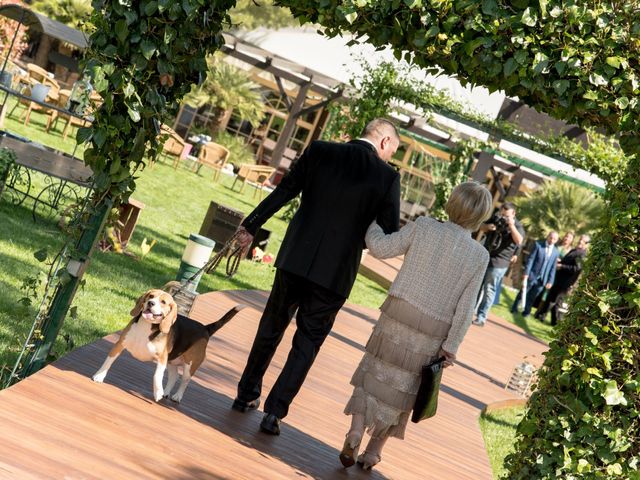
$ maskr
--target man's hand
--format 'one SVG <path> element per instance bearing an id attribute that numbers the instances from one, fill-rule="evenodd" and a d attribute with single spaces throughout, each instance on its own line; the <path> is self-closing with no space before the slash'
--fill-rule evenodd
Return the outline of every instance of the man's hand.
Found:
<path id="1" fill-rule="evenodd" d="M 253 236 L 242 226 L 239 226 L 235 233 L 237 242 L 243 249 L 250 246 L 253 240 Z"/>
<path id="2" fill-rule="evenodd" d="M 452 353 L 446 351 L 441 348 L 439 351 L 438 356 L 440 357 L 444 357 L 445 359 L 443 363 L 443 367 L 446 368 L 450 366 L 453 366 L 456 359 L 456 355 Z"/>
<path id="3" fill-rule="evenodd" d="M 528 279 L 529 276 L 525 274 L 522 278 L 523 278 L 523 281 Z"/>
<path id="4" fill-rule="evenodd" d="M 545 286 L 545 290 L 546 288 L 547 290 L 551 288 L 552 286 L 552 284 L 551 283 L 547 283 Z"/>
<path id="5" fill-rule="evenodd" d="M 518 257 L 517 255 L 513 255 L 510 260 L 511 265 L 512 264 L 515 264 L 517 261 Z"/>

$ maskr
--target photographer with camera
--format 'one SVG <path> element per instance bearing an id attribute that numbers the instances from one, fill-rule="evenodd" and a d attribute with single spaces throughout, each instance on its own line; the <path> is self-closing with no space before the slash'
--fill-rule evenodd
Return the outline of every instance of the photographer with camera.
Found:
<path id="1" fill-rule="evenodd" d="M 488 312 L 495 299 L 496 288 L 506 273 L 511 262 L 516 260 L 515 254 L 525 235 L 524 227 L 516 217 L 515 204 L 506 201 L 495 215 L 486 223 L 480 227 L 480 231 L 486 234 L 484 245 L 490 256 L 489 264 L 480 291 L 479 305 L 477 307 L 477 318 L 472 322 L 480 327 L 485 325 Z"/>

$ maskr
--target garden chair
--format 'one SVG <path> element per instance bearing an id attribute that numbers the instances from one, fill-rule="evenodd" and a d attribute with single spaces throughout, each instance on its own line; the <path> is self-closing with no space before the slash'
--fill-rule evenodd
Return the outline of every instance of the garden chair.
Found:
<path id="1" fill-rule="evenodd" d="M 218 180 L 220 172 L 225 166 L 229 158 L 230 153 L 227 148 L 214 142 L 209 142 L 201 147 L 197 160 L 193 168 L 196 172 L 203 164 L 214 169 L 214 173 L 213 177 L 214 181 Z"/>
<path id="2" fill-rule="evenodd" d="M 259 192 L 259 199 L 262 200 L 263 191 L 263 187 L 269 179 L 276 171 L 274 167 L 262 165 L 241 164 L 238 172 L 231 187 L 232 190 L 239 179 L 242 183 L 239 193 L 242 193 L 247 182 L 256 187 L 253 197 Z"/>
<path id="3" fill-rule="evenodd" d="M 71 95 L 71 90 L 65 89 L 59 90 L 57 104 L 58 108 L 68 109 L 68 105 L 69 99 Z M 47 134 L 53 126 L 54 129 L 61 114 L 59 111 L 52 109 L 49 114 L 49 117 L 47 123 L 46 130 Z"/>
<path id="4" fill-rule="evenodd" d="M 161 125 L 161 135 L 168 135 L 168 136 L 163 145 L 162 156 L 166 157 L 171 156 L 175 156 L 173 167 L 176 170 L 186 145 L 186 141 L 176 132 L 171 128 L 165 125 Z"/>

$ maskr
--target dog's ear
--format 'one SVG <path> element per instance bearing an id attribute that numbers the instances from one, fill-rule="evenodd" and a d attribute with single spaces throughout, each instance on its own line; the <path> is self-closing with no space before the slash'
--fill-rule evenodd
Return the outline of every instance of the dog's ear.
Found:
<path id="1" fill-rule="evenodd" d="M 169 333 L 171 327 L 175 322 L 177 318 L 177 304 L 172 300 L 169 304 L 170 309 L 168 313 L 164 317 L 160 323 L 160 331 L 165 334 Z"/>
<path id="2" fill-rule="evenodd" d="M 140 296 L 136 302 L 136 304 L 132 310 L 131 310 L 130 314 L 132 317 L 136 317 L 140 315 L 142 312 L 146 297 L 148 292 L 146 292 L 141 296 Z"/>

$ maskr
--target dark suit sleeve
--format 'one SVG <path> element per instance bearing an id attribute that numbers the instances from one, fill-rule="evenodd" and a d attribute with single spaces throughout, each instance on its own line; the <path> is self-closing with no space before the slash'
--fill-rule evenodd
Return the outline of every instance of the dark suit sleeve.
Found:
<path id="1" fill-rule="evenodd" d="M 529 256 L 527 260 L 523 274 L 529 276 L 532 268 L 535 263 L 535 260 L 539 253 L 539 245 L 537 242 L 534 244 L 534 248 L 532 252 Z"/>
<path id="2" fill-rule="evenodd" d="M 381 207 L 376 218 L 377 223 L 381 226 L 385 234 L 393 233 L 399 230 L 400 189 L 400 177 L 397 173 L 394 180 L 385 196 Z"/>
<path id="3" fill-rule="evenodd" d="M 311 144 L 284 177 L 274 191 L 261 202 L 245 219 L 241 225 L 253 236 L 266 221 L 288 202 L 300 193 L 304 185 L 308 174 L 309 166 L 313 158 L 312 148 L 313 144 Z"/>
<path id="4" fill-rule="evenodd" d="M 558 252 L 559 251 L 555 250 L 556 255 L 551 259 L 553 263 L 552 264 L 548 281 L 545 283 L 548 283 L 553 284 L 555 280 L 557 266 Z"/>

